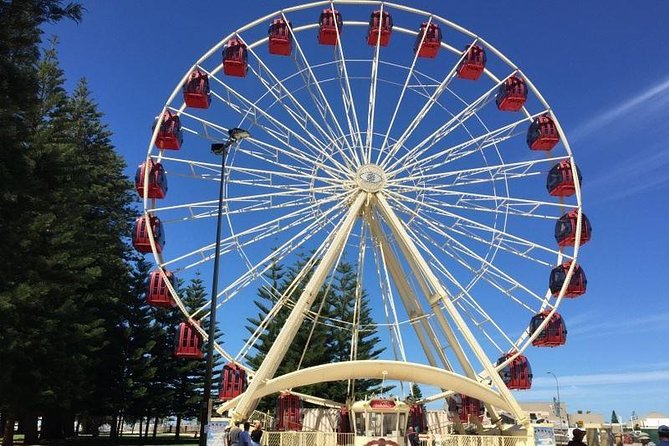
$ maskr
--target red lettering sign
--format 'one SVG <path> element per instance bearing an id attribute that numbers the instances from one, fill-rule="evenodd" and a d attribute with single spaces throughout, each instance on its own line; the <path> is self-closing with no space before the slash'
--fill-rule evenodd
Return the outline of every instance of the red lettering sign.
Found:
<path id="1" fill-rule="evenodd" d="M 374 409 L 391 409 L 395 408 L 396 403 L 392 400 L 379 399 L 375 399 L 370 401 L 370 407 Z"/>

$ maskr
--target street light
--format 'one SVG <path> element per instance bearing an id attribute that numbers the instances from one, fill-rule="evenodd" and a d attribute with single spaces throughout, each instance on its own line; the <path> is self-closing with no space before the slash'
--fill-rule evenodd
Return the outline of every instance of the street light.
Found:
<path id="1" fill-rule="evenodd" d="M 199 446 L 206 446 L 208 426 L 211 412 L 210 403 L 211 398 L 213 367 L 217 298 L 217 291 L 220 256 L 220 250 L 221 230 L 224 184 L 224 179 L 225 161 L 228 149 L 234 144 L 251 136 L 248 131 L 240 128 L 233 128 L 228 131 L 229 136 L 227 141 L 223 143 L 217 143 L 211 144 L 211 151 L 215 154 L 221 156 L 220 182 L 218 201 L 218 208 L 214 260 L 214 268 L 210 308 L 208 338 L 207 359 L 203 399 L 200 420 L 200 431 Z"/>
<path id="2" fill-rule="evenodd" d="M 547 374 L 549 374 L 553 376 L 556 382 L 557 394 L 557 404 L 556 415 L 559 419 L 562 425 L 561 408 L 560 395 L 559 384 L 557 376 L 552 372 L 548 370 Z"/>

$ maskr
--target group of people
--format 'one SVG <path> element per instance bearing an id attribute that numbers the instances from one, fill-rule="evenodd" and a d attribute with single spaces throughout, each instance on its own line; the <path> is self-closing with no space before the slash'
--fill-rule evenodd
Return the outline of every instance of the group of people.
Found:
<path id="1" fill-rule="evenodd" d="M 263 432 L 260 421 L 255 420 L 253 423 L 253 429 L 250 429 L 251 423 L 247 421 L 242 422 L 237 421 L 232 424 L 226 436 L 226 442 L 227 446 L 259 446 Z"/>
<path id="2" fill-rule="evenodd" d="M 659 426 L 657 431 L 659 440 L 659 444 L 655 445 L 650 439 L 650 436 L 646 434 L 640 437 L 640 441 L 643 446 L 669 446 L 669 426 L 665 425 Z M 572 431 L 573 439 L 569 442 L 567 446 L 588 446 L 583 440 L 586 433 L 584 430 L 576 428 Z M 622 436 L 616 436 L 616 445 L 623 444 Z"/>

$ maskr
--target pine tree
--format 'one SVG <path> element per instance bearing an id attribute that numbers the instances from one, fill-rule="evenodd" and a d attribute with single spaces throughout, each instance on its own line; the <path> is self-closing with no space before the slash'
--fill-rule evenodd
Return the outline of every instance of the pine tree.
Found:
<path id="1" fill-rule="evenodd" d="M 357 275 L 352 264 L 344 262 L 338 266 L 333 289 L 331 318 L 346 321 L 353 321 L 357 295 Z M 357 351 L 356 360 L 377 359 L 385 348 L 377 348 L 379 341 L 373 322 L 369 300 L 366 291 L 361 290 L 359 306 Z M 352 335 L 351 331 L 338 328 L 332 328 L 331 338 L 333 342 L 332 348 L 333 360 L 338 362 L 351 360 L 350 354 L 351 350 Z M 360 399 L 368 395 L 381 392 L 388 389 L 382 389 L 380 380 L 356 380 L 353 394 L 347 396 L 354 399 Z M 331 383 L 333 396 L 347 394 L 348 383 Z"/>
<path id="2" fill-rule="evenodd" d="M 318 322 L 314 325 L 313 318 L 306 318 L 299 330 L 277 371 L 276 376 L 302 368 L 312 367 L 316 365 L 350 360 L 351 342 L 351 331 L 345 327 L 334 327 L 330 324 L 323 323 L 326 319 L 352 321 L 356 296 L 355 287 L 356 275 L 350 264 L 342 264 L 337 268 L 330 290 L 325 284 L 315 299 L 311 309 L 312 314 L 319 314 Z M 258 298 L 254 301 L 258 312 L 256 316 L 248 319 L 247 332 L 253 333 L 305 266 L 306 262 L 304 256 L 287 269 L 275 262 L 264 276 L 270 285 L 263 285 L 258 291 Z M 256 369 L 260 366 L 278 333 L 283 326 L 290 311 L 289 307 L 284 305 L 265 329 L 254 346 L 255 354 L 247 358 L 249 365 Z M 300 388 L 301 392 L 340 401 L 347 392 L 348 382 L 329 382 L 311 385 Z M 375 329 L 367 329 L 359 333 L 357 359 L 373 359 L 378 357 L 383 350 L 375 348 L 379 341 Z M 380 391 L 380 380 L 358 380 L 354 397 Z M 363 292 L 360 305 L 360 326 L 370 327 L 372 322 L 367 295 Z M 277 397 L 269 397 L 260 402 L 258 406 L 258 410 L 273 410 Z M 291 300 L 297 300 L 301 294 L 310 274 L 306 275 L 290 295 Z"/>
<path id="3" fill-rule="evenodd" d="M 176 438 L 178 439 L 182 419 L 195 417 L 199 415 L 202 402 L 204 382 L 206 367 L 206 361 L 178 358 L 173 361 L 176 379 L 173 405 L 176 418 Z M 192 313 L 206 304 L 207 300 L 207 293 L 200 277 L 196 276 L 182 293 L 182 300 L 188 311 Z M 209 326 L 205 319 L 204 329 L 208 331 Z M 201 347 L 206 351 L 206 344 Z M 182 322 L 181 317 L 176 323 Z M 215 378 L 211 382 L 216 383 Z"/>
<path id="4" fill-rule="evenodd" d="M 408 399 L 409 400 L 413 402 L 413 401 L 417 401 L 422 399 L 423 395 L 421 389 L 418 384 L 414 383 L 411 386 L 411 393 Z"/>
<path id="5" fill-rule="evenodd" d="M 613 410 L 611 416 L 611 424 L 615 424 L 619 423 L 619 420 L 617 415 L 615 411 L 616 410 Z"/>

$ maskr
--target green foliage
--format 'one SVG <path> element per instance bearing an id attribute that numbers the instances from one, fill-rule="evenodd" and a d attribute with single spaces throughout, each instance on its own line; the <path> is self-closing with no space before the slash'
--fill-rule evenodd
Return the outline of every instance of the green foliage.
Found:
<path id="1" fill-rule="evenodd" d="M 313 303 L 310 314 L 304 321 L 277 370 L 276 375 L 325 363 L 347 361 L 351 359 L 351 346 L 352 332 L 346 324 L 322 323 L 326 320 L 353 321 L 358 296 L 356 289 L 356 273 L 350 264 L 343 263 L 337 268 L 330 286 L 325 285 L 319 292 Z M 293 302 L 299 298 L 310 276 L 310 271 L 299 282 L 295 279 L 305 267 L 307 261 L 303 258 L 287 268 L 277 262 L 264 274 L 268 284 L 258 290 L 258 297 L 254 302 L 258 311 L 255 317 L 248 318 L 247 332 L 253 334 L 284 295 Z M 280 305 L 280 309 L 261 333 L 254 345 L 255 353 L 247 358 L 248 364 L 256 369 L 260 366 L 289 315 L 291 305 Z M 349 392 L 349 383 L 345 381 L 314 384 L 297 389 L 302 392 L 342 402 Z M 375 359 L 384 351 L 376 347 L 379 341 L 375 329 L 358 330 L 357 359 Z M 380 392 L 380 380 L 358 380 L 352 388 L 352 397 L 359 398 L 367 394 Z M 367 294 L 361 289 L 357 318 L 359 327 L 370 327 L 372 322 Z M 257 409 L 265 411 L 274 409 L 277 400 L 276 396 L 263 399 Z"/>
<path id="2" fill-rule="evenodd" d="M 613 410 L 611 416 L 611 422 L 612 424 L 617 423 L 619 423 L 619 420 L 617 415 L 615 411 L 616 410 Z"/>

